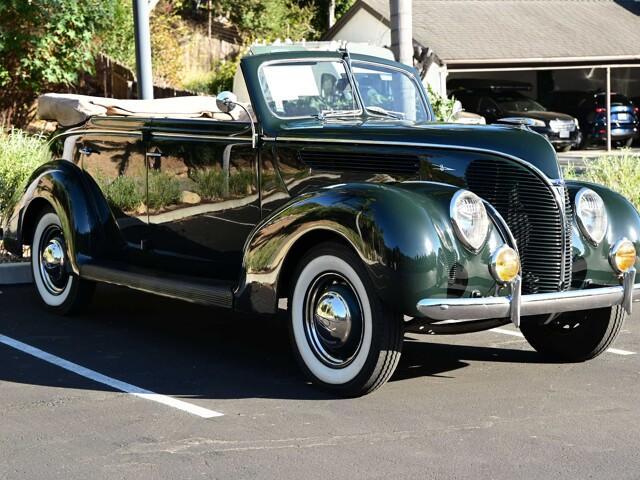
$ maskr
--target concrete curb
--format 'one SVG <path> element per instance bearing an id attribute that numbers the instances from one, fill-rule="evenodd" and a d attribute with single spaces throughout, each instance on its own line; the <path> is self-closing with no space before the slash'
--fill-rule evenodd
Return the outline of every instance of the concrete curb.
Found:
<path id="1" fill-rule="evenodd" d="M 0 265 L 0 285 L 15 285 L 32 283 L 31 263 L 5 263 Z"/>

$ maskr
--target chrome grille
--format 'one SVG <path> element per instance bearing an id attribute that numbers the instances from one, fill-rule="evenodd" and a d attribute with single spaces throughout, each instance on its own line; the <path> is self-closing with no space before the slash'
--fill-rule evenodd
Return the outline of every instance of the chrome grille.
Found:
<path id="1" fill-rule="evenodd" d="M 566 131 L 573 132 L 576 128 L 576 123 L 572 120 L 561 120 L 557 119 L 555 120 L 551 120 L 549 123 L 550 128 L 552 131 L 557 133 L 561 131 Z"/>
<path id="2" fill-rule="evenodd" d="M 563 216 L 570 219 L 571 209 L 568 196 L 565 187 L 551 187 L 525 166 L 509 160 L 475 160 L 469 166 L 466 173 L 466 182 L 469 189 L 493 205 L 503 217 L 508 225 L 517 243 L 522 263 L 523 293 L 541 293 L 565 290 L 569 287 L 571 278 L 571 234 L 569 222 L 565 222 Z M 563 210 L 558 207 L 552 188 L 561 188 L 565 204 Z"/>

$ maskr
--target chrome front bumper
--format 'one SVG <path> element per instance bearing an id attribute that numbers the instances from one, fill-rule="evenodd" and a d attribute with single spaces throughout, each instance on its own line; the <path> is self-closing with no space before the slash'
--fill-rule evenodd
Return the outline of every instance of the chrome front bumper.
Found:
<path id="1" fill-rule="evenodd" d="M 422 299 L 417 304 L 417 310 L 426 317 L 435 321 L 443 321 L 447 320 L 464 321 L 500 318 L 510 318 L 516 327 L 520 327 L 520 317 L 527 316 L 558 313 L 608 307 L 621 304 L 629 315 L 632 310 L 632 302 L 640 300 L 640 284 L 635 284 L 635 268 L 622 275 L 622 281 L 620 286 L 537 294 L 521 295 L 521 280 L 518 276 L 511 284 L 511 295 L 505 297 Z"/>

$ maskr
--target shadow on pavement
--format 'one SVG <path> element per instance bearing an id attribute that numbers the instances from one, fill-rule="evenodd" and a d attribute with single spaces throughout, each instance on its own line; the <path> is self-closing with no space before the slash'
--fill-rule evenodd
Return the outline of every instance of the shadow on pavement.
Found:
<path id="1" fill-rule="evenodd" d="M 31 287 L 4 287 L 0 296 L 0 333 L 119 380 L 166 395 L 209 399 L 274 398 L 308 400 L 326 399 L 332 396 L 311 386 L 300 373 L 290 349 L 284 315 L 273 318 L 250 318 L 110 286 L 100 286 L 90 309 L 86 314 L 73 317 L 61 317 L 43 312 Z M 397 381 L 426 376 L 449 377 L 449 373 L 469 365 L 464 360 L 524 363 L 541 361 L 534 352 L 509 349 L 427 343 L 406 339 L 401 363 L 391 381 Z M 45 363 L 11 348 L 0 345 L 0 381 L 78 389 L 105 390 L 109 388 Z"/>

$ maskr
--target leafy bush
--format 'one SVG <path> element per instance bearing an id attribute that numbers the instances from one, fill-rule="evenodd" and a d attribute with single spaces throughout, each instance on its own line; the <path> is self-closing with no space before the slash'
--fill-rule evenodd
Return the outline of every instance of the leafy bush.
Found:
<path id="1" fill-rule="evenodd" d="M 249 170 L 242 170 L 236 173 L 232 173 L 229 180 L 229 190 L 232 195 L 246 195 L 249 191 L 254 182 L 254 175 L 253 171 Z"/>
<path id="2" fill-rule="evenodd" d="M 200 74 L 184 80 L 183 84 L 185 89 L 201 93 L 216 95 L 223 91 L 231 91 L 233 87 L 233 82 L 236 71 L 238 67 L 238 63 L 234 61 L 223 61 L 215 63 L 212 71 L 205 74 Z"/>
<path id="3" fill-rule="evenodd" d="M 427 84 L 427 91 L 430 102 L 436 117 L 436 120 L 442 122 L 450 121 L 453 111 L 455 103 L 455 97 L 448 98 L 439 94 L 433 90 L 431 86 Z"/>
<path id="4" fill-rule="evenodd" d="M 0 92 L 0 110 L 5 118 L 0 123 L 19 126 L 27 124 L 33 115 L 32 103 L 39 94 L 46 90 L 67 88 L 76 82 L 79 72 L 90 70 L 93 65 L 93 54 L 95 50 L 94 35 L 105 25 L 112 26 L 109 16 L 113 1 L 91 0 L 1 0 L 0 5 Z"/>
<path id="5" fill-rule="evenodd" d="M 640 209 L 640 155 L 632 153 L 629 149 L 618 155 L 604 155 L 594 160 L 588 161 L 583 169 L 570 164 L 565 169 L 565 177 L 570 178 L 588 181 L 604 185 L 621 194 L 631 201 L 636 207 Z"/>
<path id="6" fill-rule="evenodd" d="M 51 159 L 47 144 L 42 137 L 29 135 L 19 130 L 13 130 L 8 134 L 0 132 L 0 216 L 7 207 L 15 200 L 15 196 L 19 194 L 21 188 L 33 171 L 41 164 Z"/>
<path id="7" fill-rule="evenodd" d="M 222 171 L 214 169 L 208 170 L 195 170 L 191 176 L 196 185 L 196 193 L 201 196 L 201 198 L 208 200 L 212 200 L 223 197 L 224 189 L 224 176 Z"/>
<path id="8" fill-rule="evenodd" d="M 148 177 L 148 195 L 147 204 L 150 209 L 155 210 L 161 209 L 173 204 L 179 203 L 181 196 L 181 189 L 180 182 L 174 177 L 163 172 L 154 171 L 150 171 Z"/>
<path id="9" fill-rule="evenodd" d="M 144 179 L 130 177 L 128 176 L 119 176 L 110 181 L 98 175 L 97 181 L 103 193 L 113 208 L 123 211 L 134 211 L 144 202 L 145 194 Z"/>

